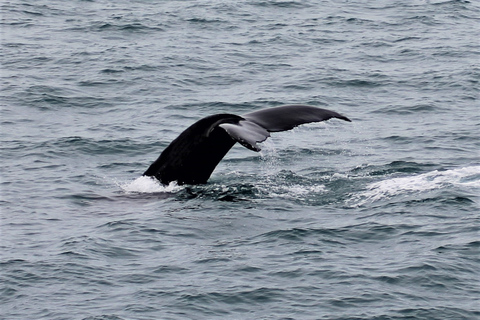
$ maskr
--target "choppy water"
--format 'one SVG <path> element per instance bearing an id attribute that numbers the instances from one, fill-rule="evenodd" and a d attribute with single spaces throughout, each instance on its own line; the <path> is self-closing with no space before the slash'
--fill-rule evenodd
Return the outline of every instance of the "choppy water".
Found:
<path id="1" fill-rule="evenodd" d="M 24 1 L 2 1 L 1 171 L 1 319 L 475 319 L 480 317 L 480 157 L 479 81 L 480 77 L 480 3 L 476 1 L 109 1 Z M 352 123 L 338 121 L 302 126 L 290 132 L 275 134 L 258 154 L 236 145 L 217 168 L 207 186 L 162 186 L 140 175 L 184 128 L 203 116 L 222 112 L 241 113 L 287 103 L 310 104 L 335 110 L 353 119 Z"/>

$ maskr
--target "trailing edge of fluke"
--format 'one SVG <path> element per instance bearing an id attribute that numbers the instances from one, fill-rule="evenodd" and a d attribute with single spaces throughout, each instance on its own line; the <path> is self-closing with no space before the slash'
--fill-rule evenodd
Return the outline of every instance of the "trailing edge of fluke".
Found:
<path id="1" fill-rule="evenodd" d="M 301 124 L 324 121 L 332 118 L 336 118 L 350 122 L 348 118 L 336 112 L 307 105 L 286 105 L 256 111 L 239 116 L 232 114 L 218 114 L 205 117 L 193 124 L 184 131 L 163 151 L 155 162 L 145 171 L 144 175 L 155 177 L 163 184 L 167 185 L 174 180 L 179 184 L 201 184 L 206 183 L 215 168 L 232 146 L 237 142 L 249 149 L 257 152 L 261 150 L 257 144 L 264 141 L 269 137 L 271 132 L 277 132 L 289 130 Z"/>

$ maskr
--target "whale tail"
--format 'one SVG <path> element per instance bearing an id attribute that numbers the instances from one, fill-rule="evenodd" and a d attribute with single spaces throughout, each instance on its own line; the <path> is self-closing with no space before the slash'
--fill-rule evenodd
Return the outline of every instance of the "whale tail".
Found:
<path id="1" fill-rule="evenodd" d="M 261 150 L 257 144 L 263 142 L 270 136 L 270 132 L 277 132 L 289 130 L 301 124 L 324 121 L 333 118 L 351 122 L 348 118 L 333 111 L 305 105 L 287 105 L 273 108 L 259 110 L 240 116 L 232 114 L 219 114 L 203 118 L 192 125 L 183 132 L 164 150 L 156 161 L 145 171 L 144 175 L 156 177 L 161 183 L 166 184 L 176 180 L 178 184 L 199 184 L 206 183 L 215 168 L 232 146 L 237 142 L 249 149 L 257 152 Z"/>

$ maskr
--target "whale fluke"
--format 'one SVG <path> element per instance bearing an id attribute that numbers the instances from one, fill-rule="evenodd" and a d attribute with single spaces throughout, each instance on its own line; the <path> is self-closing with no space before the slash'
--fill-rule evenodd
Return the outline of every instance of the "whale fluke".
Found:
<path id="1" fill-rule="evenodd" d="M 336 112 L 307 105 L 285 105 L 256 111 L 240 116 L 232 114 L 219 114 L 206 117 L 196 122 L 184 131 L 165 149 L 154 163 L 145 171 L 144 175 L 156 177 L 163 185 L 175 181 L 179 184 L 201 184 L 206 183 L 215 168 L 232 146 L 237 142 L 249 149 L 257 152 L 261 150 L 257 143 L 263 142 L 270 136 L 270 132 L 277 132 L 289 130 L 301 124 L 324 121 L 332 118 L 336 118 L 351 122 L 348 118 Z"/>

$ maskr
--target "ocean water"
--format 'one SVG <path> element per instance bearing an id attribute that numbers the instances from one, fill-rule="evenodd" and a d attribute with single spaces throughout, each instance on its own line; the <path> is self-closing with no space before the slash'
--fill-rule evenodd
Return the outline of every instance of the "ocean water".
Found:
<path id="1" fill-rule="evenodd" d="M 2 2 L 1 39 L 1 129 L 0 319 L 8 319 L 444 319 L 479 319 L 480 315 L 480 1 L 435 0 L 379 1 L 277 1 L 206 1 L 7 0 Z M 225 112 L 238 114 L 289 103 L 309 104 L 334 110 L 354 120 L 350 123 L 336 120 L 302 126 L 288 132 L 272 134 L 259 154 L 236 145 L 215 170 L 207 185 L 192 186 L 162 185 L 141 175 L 178 133 L 203 116 Z"/>

